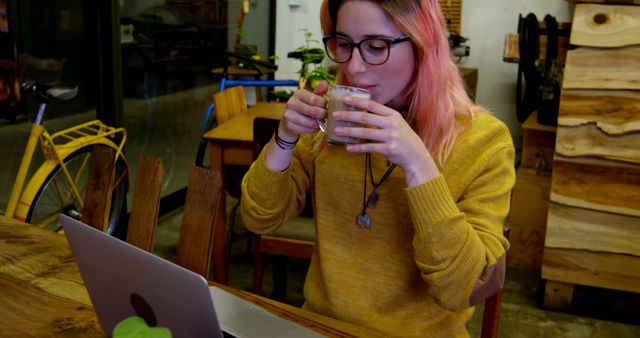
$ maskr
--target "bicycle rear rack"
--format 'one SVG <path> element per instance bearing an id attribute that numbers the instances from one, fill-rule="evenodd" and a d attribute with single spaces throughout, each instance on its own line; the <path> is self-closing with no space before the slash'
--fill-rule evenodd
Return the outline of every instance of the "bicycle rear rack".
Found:
<path id="1" fill-rule="evenodd" d="M 42 144 L 49 144 L 54 146 L 59 149 L 72 148 L 78 148 L 93 143 L 97 140 L 103 138 L 108 138 L 117 145 L 116 159 L 120 157 L 126 140 L 126 132 L 124 128 L 117 128 L 108 126 L 98 120 L 94 120 L 65 129 L 50 135 L 45 132 L 42 136 L 47 141 Z M 117 135 L 121 136 L 121 140 L 116 140 Z"/>

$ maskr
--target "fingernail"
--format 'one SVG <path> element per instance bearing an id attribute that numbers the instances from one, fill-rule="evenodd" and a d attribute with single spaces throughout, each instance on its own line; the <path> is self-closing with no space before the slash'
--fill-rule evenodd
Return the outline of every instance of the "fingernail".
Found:
<path id="1" fill-rule="evenodd" d="M 341 117 L 342 113 L 339 111 L 335 111 L 334 113 L 333 111 L 333 116 L 335 117 L 339 117 L 337 118 Z"/>
<path id="2" fill-rule="evenodd" d="M 352 97 L 348 96 L 344 99 L 344 102 L 348 103 L 353 102 L 353 101 Z"/>

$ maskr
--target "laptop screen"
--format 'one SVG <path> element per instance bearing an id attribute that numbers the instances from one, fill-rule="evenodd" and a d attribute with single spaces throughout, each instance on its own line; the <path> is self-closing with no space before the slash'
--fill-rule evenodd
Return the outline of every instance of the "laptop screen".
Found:
<path id="1" fill-rule="evenodd" d="M 175 337 L 223 337 L 207 283 L 202 276 L 188 270 L 95 229 L 67 216 L 61 215 L 60 220 L 88 291 L 99 320 L 106 333 L 110 335 L 117 324 L 128 317 L 137 315 L 145 319 L 148 325 L 167 327 Z"/>

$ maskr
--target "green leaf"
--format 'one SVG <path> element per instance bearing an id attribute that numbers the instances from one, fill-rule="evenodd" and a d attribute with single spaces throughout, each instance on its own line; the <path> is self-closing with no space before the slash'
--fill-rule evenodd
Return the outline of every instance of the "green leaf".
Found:
<path id="1" fill-rule="evenodd" d="M 149 327 L 143 318 L 136 316 L 131 316 L 117 324 L 113 331 L 113 338 L 172 338 L 172 333 L 167 327 Z"/>

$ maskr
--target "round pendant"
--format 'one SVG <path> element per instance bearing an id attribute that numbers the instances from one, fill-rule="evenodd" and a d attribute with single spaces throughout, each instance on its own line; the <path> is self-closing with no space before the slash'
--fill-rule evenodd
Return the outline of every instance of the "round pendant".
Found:
<path id="1" fill-rule="evenodd" d="M 362 213 L 364 214 L 359 214 L 357 217 L 357 223 L 361 228 L 365 229 L 369 229 L 371 226 L 371 220 L 368 214 L 366 213 Z"/>

